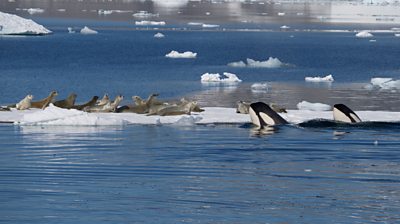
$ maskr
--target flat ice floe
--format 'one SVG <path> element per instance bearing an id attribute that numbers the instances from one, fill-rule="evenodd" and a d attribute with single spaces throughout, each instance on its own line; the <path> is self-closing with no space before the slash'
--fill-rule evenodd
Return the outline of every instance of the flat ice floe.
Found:
<path id="1" fill-rule="evenodd" d="M 182 53 L 172 50 L 174 51 L 172 51 L 165 55 L 165 57 L 172 58 L 195 58 L 197 57 L 197 53 L 191 52 L 192 51 L 187 51 Z"/>
<path id="2" fill-rule="evenodd" d="M 305 77 L 305 81 L 308 82 L 333 82 L 334 80 L 333 76 L 332 75 L 328 75 L 324 77 L 316 76 L 318 77 Z"/>
<path id="3" fill-rule="evenodd" d="M 63 109 L 51 105 L 44 110 L 38 109 L 25 110 L 21 111 L 16 110 L 0 112 L 0 122 L 14 122 L 15 125 L 30 126 L 120 126 L 133 124 L 148 125 L 172 125 L 185 126 L 199 124 L 242 124 L 251 122 L 249 115 L 236 113 L 236 108 L 208 107 L 202 108 L 206 111 L 199 113 L 193 113 L 190 115 L 164 116 L 147 116 L 143 114 L 125 113 L 89 113 L 72 109 Z M 287 113 L 279 114 L 290 123 L 296 124 L 315 119 L 333 119 L 332 111 L 293 110 L 287 110 Z M 363 121 L 400 122 L 400 112 L 376 111 L 355 111 Z"/>
<path id="4" fill-rule="evenodd" d="M 0 12 L 0 35 L 38 35 L 49 34 L 52 32 L 51 31 L 33 21 L 29 19 L 25 19 L 16 15 Z"/>
<path id="5" fill-rule="evenodd" d="M 245 62 L 241 61 L 228 63 L 228 66 L 235 67 L 244 67 L 263 68 L 278 68 L 289 65 L 287 64 L 282 62 L 277 58 L 269 57 L 268 60 L 264 61 L 258 61 L 248 58 L 246 59 L 247 65 Z"/>
<path id="6" fill-rule="evenodd" d="M 164 38 L 165 36 L 165 35 L 161 33 L 157 33 L 153 36 L 156 38 Z"/>
<path id="7" fill-rule="evenodd" d="M 221 75 L 218 73 L 206 73 L 201 76 L 201 82 L 205 83 L 210 82 L 214 82 L 233 83 L 239 82 L 243 81 L 239 79 L 236 74 L 225 72 L 222 74 L 227 78 L 221 78 Z"/>

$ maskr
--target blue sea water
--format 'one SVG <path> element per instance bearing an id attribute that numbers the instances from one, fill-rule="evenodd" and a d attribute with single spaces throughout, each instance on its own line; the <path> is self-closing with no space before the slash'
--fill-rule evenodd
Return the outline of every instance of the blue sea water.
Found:
<path id="1" fill-rule="evenodd" d="M 398 125 L 335 126 L 309 127 L 284 126 L 263 134 L 248 125 L 218 125 L 172 126 L 134 125 L 119 127 L 33 127 L 0 125 L 0 223 L 323 223 L 395 223 L 400 221 L 399 209 L 400 199 L 399 159 L 400 138 Z M 199 100 L 202 106 L 235 106 L 236 100 L 254 100 L 273 101 L 292 109 L 302 100 L 327 103 L 344 102 L 353 108 L 398 111 L 400 107 L 397 91 L 369 89 L 363 88 L 374 76 L 400 78 L 398 59 L 400 55 L 399 39 L 389 34 L 375 34 L 376 42 L 355 38 L 354 33 L 298 32 L 181 31 L 163 30 L 166 39 L 152 38 L 158 30 L 115 29 L 96 27 L 100 34 L 95 35 L 67 34 L 66 27 L 54 26 L 52 35 L 36 37 L 0 37 L 0 104 L 13 103 L 30 93 L 39 99 L 46 96 L 53 89 L 58 90 L 60 99 L 75 91 L 80 103 L 95 95 L 101 96 L 106 92 L 113 96 L 120 94 L 126 96 L 124 103 L 129 103 L 132 95 L 146 96 L 157 91 L 161 98 L 179 98 L 185 96 Z M 272 56 L 295 66 L 273 69 L 228 67 L 228 63 L 246 59 L 265 60 Z M 225 71 L 235 73 L 243 82 L 234 86 L 200 84 L 200 77 L 204 72 L 221 73 Z M 324 76 L 331 73 L 336 80 L 332 85 L 304 83 L 304 76 Z M 164 56 L 172 50 L 197 52 L 197 59 L 169 59 Z M 255 93 L 250 90 L 250 85 L 257 82 L 268 82 L 270 87 L 267 92 Z"/>

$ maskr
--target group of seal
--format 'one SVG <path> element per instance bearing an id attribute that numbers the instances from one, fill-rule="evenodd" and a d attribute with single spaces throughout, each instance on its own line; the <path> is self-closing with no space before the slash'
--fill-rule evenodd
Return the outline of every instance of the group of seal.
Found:
<path id="1" fill-rule="evenodd" d="M 93 96 L 88 102 L 78 105 L 74 104 L 78 94 L 72 93 L 65 99 L 56 101 L 55 98 L 58 94 L 56 91 L 52 91 L 48 97 L 36 102 L 32 102 L 33 95 L 28 95 L 18 103 L 1 108 L 5 110 L 10 110 L 10 108 L 15 108 L 18 110 L 26 110 L 32 108 L 36 108 L 45 109 L 52 102 L 54 106 L 66 109 L 72 109 L 81 110 L 87 112 L 107 113 L 111 112 L 122 113 L 134 113 L 152 115 L 168 116 L 173 115 L 191 114 L 191 112 L 200 112 L 205 111 L 198 106 L 196 101 L 190 101 L 182 98 L 179 102 L 168 102 L 155 99 L 159 94 L 152 94 L 145 100 L 138 96 L 133 96 L 132 99 L 134 104 L 130 105 L 126 105 L 119 107 L 119 105 L 124 98 L 121 94 L 117 96 L 112 102 L 106 93 L 100 101 L 98 96 Z"/>
<path id="2" fill-rule="evenodd" d="M 257 126 L 261 128 L 268 126 L 281 125 L 288 124 L 288 122 L 283 118 L 275 111 L 268 105 L 262 102 L 257 102 L 249 104 L 249 112 L 252 123 Z M 335 104 L 333 107 L 333 113 L 334 121 L 338 122 L 349 123 L 357 123 L 362 121 L 357 114 L 347 106 L 343 104 Z"/>

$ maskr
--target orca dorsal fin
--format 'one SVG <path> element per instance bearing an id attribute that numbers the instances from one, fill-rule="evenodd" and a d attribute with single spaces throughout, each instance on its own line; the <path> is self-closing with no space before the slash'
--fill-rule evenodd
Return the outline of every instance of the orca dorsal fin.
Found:
<path id="1" fill-rule="evenodd" d="M 262 102 L 258 102 L 250 104 L 249 111 L 250 116 L 252 123 L 262 128 L 265 126 L 269 126 L 285 124 L 289 123 L 273 110 L 266 104 Z"/>
<path id="2" fill-rule="evenodd" d="M 333 108 L 333 116 L 335 121 L 343 122 L 348 123 L 356 123 L 361 122 L 361 120 L 357 114 L 352 110 L 350 108 L 343 104 L 335 104 Z"/>

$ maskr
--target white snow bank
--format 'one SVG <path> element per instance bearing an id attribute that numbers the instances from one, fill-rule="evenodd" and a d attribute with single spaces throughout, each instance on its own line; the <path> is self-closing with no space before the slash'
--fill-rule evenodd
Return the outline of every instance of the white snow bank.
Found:
<path id="1" fill-rule="evenodd" d="M 241 80 L 234 74 L 226 72 L 223 73 L 223 75 L 227 78 L 221 78 L 221 75 L 218 73 L 206 73 L 201 76 L 201 82 L 230 82 L 228 83 L 235 82 L 239 82 L 243 81 Z"/>
<path id="2" fill-rule="evenodd" d="M 166 36 L 164 34 L 160 33 L 156 33 L 154 36 L 154 38 L 163 38 Z"/>
<path id="3" fill-rule="evenodd" d="M 190 51 L 185 51 L 187 52 L 179 53 L 178 51 L 174 51 L 174 50 L 169 53 L 165 55 L 165 57 L 172 58 L 196 58 L 197 54 L 198 53 L 194 53 Z"/>
<path id="4" fill-rule="evenodd" d="M 0 35 L 38 35 L 49 34 L 52 32 L 51 31 L 29 19 L 25 19 L 16 15 L 0 12 Z"/>
<path id="5" fill-rule="evenodd" d="M 358 32 L 355 36 L 359 38 L 366 38 L 373 37 L 373 35 L 367 31 L 362 31 Z"/>
<path id="6" fill-rule="evenodd" d="M 97 34 L 98 32 L 89 28 L 89 27 L 86 26 L 80 30 L 80 33 L 83 34 Z"/>
<path id="7" fill-rule="evenodd" d="M 308 82 L 333 82 L 334 80 L 333 76 L 332 75 L 328 75 L 324 77 L 316 76 L 318 77 L 305 77 L 305 81 Z"/>
<path id="8" fill-rule="evenodd" d="M 377 87 L 383 89 L 400 89 L 400 80 L 393 80 L 393 78 L 372 78 L 371 81 L 371 85 L 372 83 L 373 87 Z"/>
<path id="9" fill-rule="evenodd" d="M 331 110 L 331 106 L 326 104 L 318 103 L 312 103 L 305 101 L 303 101 L 297 104 L 297 108 L 300 110 L 320 111 L 326 111 Z"/>
<path id="10" fill-rule="evenodd" d="M 143 124 L 156 125 L 171 124 L 183 126 L 189 126 L 195 124 L 206 124 L 229 123 L 234 124 L 251 123 L 249 114 L 242 114 L 236 113 L 236 108 L 207 107 L 203 108 L 206 111 L 199 113 L 193 113 L 190 115 L 166 116 L 147 116 L 143 114 L 125 113 L 87 113 L 82 111 L 62 109 L 54 106 L 50 106 L 44 110 L 39 109 L 23 110 L 16 110 L 0 112 L 0 121 L 5 122 L 12 122 L 16 125 L 33 126 L 31 125 L 50 126 L 108 126 L 110 125 L 119 126 L 127 124 Z M 333 119 L 332 111 L 293 110 L 287 110 L 287 114 L 279 114 L 290 123 L 299 123 L 314 119 Z M 355 111 L 363 121 L 373 121 L 400 122 L 400 112 L 378 111 Z"/>
<path id="11" fill-rule="evenodd" d="M 263 68 L 279 68 L 288 65 L 288 64 L 282 62 L 277 58 L 269 57 L 269 59 L 265 61 L 258 61 L 248 58 L 246 59 L 247 65 L 245 62 L 241 61 L 229 63 L 228 66 L 235 67 L 244 67 Z"/>
<path id="12" fill-rule="evenodd" d="M 166 22 L 164 21 L 149 21 L 143 20 L 145 21 L 137 21 L 136 20 L 135 25 L 142 26 L 162 26 L 166 25 Z"/>

